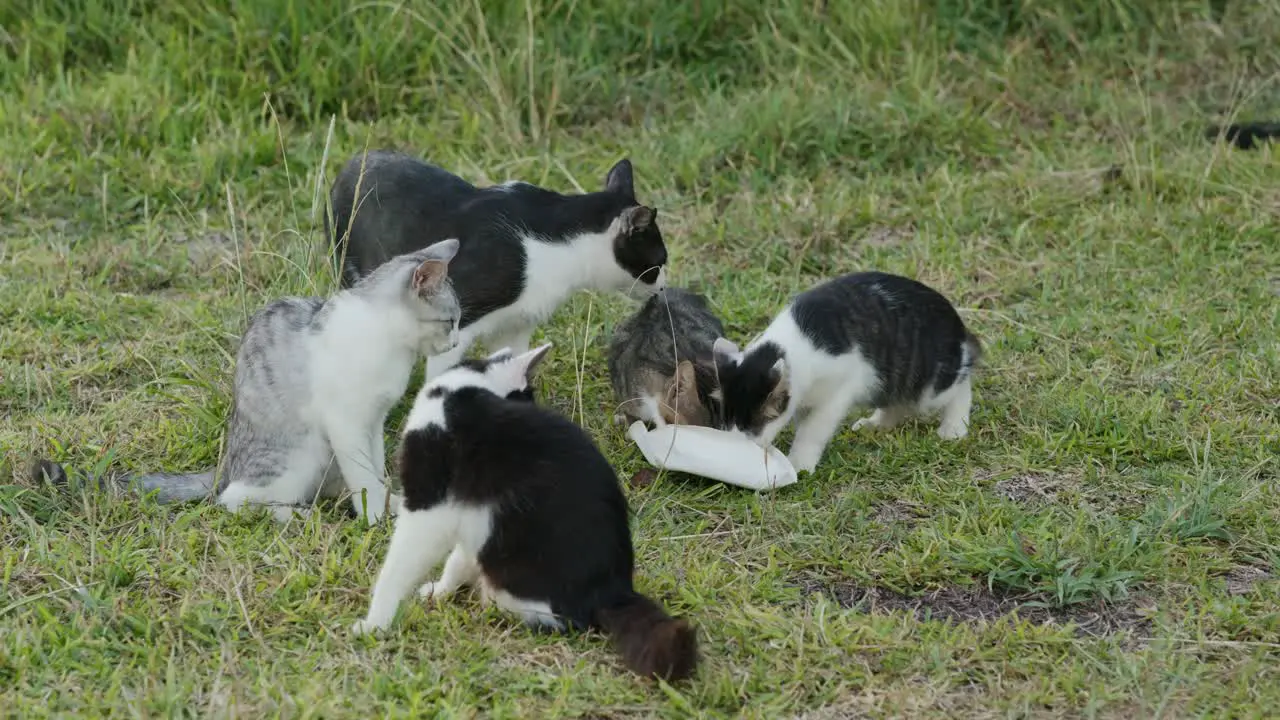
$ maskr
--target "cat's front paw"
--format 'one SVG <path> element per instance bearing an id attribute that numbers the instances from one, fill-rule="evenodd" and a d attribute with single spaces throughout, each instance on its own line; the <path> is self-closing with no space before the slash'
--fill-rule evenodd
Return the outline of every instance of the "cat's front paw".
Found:
<path id="1" fill-rule="evenodd" d="M 803 472 L 814 473 L 821 456 L 821 451 L 808 448 L 793 448 L 788 456 L 788 460 L 798 473 Z"/>
<path id="2" fill-rule="evenodd" d="M 359 637 L 374 634 L 382 631 L 386 629 L 386 625 L 376 623 L 368 619 L 364 619 L 354 623 L 350 629 L 351 635 Z"/>
<path id="3" fill-rule="evenodd" d="M 426 582 L 419 588 L 418 593 L 421 598 L 428 601 L 441 598 L 446 594 L 440 582 Z"/>
<path id="4" fill-rule="evenodd" d="M 938 427 L 937 435 L 944 440 L 958 440 L 967 436 L 968 432 L 967 424 L 959 423 L 944 423 Z"/>

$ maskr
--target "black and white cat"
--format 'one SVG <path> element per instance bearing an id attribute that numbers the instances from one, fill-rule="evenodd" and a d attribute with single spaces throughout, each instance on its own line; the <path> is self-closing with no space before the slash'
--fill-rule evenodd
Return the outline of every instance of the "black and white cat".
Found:
<path id="1" fill-rule="evenodd" d="M 476 340 L 483 340 L 490 350 L 507 347 L 518 353 L 528 349 L 534 330 L 577 290 L 622 291 L 642 299 L 665 288 L 667 253 L 654 210 L 636 201 L 631 163 L 624 158 L 610 170 L 603 191 L 568 195 L 518 181 L 480 188 L 452 173 L 406 154 L 377 150 L 353 157 L 340 172 L 330 193 L 335 227 L 326 228 L 341 267 L 343 284 L 350 284 L 391 257 L 445 238 L 459 238 L 462 247 L 450 266 L 450 278 L 462 307 L 460 344 L 447 354 L 429 359 L 426 375 L 428 380 L 459 361 Z"/>
<path id="2" fill-rule="evenodd" d="M 550 348 L 548 344 L 517 356 L 504 349 L 484 359 L 465 360 L 423 385 L 407 419 L 399 455 L 403 500 L 385 560 L 375 584 L 367 616 L 351 628 L 360 635 L 389 627 L 402 600 L 420 586 L 420 595 L 441 600 L 465 584 L 479 583 L 482 599 L 521 616 L 529 625 L 560 630 L 595 628 L 610 635 L 625 664 L 637 674 L 675 680 L 691 675 L 697 663 L 696 632 L 686 621 L 668 616 L 662 607 L 633 588 L 634 561 L 627 504 L 614 471 L 586 432 L 565 417 L 524 400 L 507 399 L 525 384 L 527 373 Z M 450 551 L 439 580 L 421 586 L 428 573 Z"/>
<path id="3" fill-rule="evenodd" d="M 727 428 L 743 432 L 764 446 L 770 445 L 787 424 L 796 419 L 796 430 L 788 458 L 797 469 L 813 472 L 831 438 L 853 406 L 873 406 L 875 413 L 854 423 L 853 428 L 891 428 L 909 415 L 942 413 L 937 435 L 945 439 L 958 439 L 967 435 L 972 397 L 971 373 L 982 352 L 979 340 L 968 331 L 952 304 L 938 292 L 915 280 L 880 272 L 860 272 L 832 279 L 799 294 L 744 351 L 723 337 L 714 344 L 715 363 L 723 396 L 723 409 Z"/>

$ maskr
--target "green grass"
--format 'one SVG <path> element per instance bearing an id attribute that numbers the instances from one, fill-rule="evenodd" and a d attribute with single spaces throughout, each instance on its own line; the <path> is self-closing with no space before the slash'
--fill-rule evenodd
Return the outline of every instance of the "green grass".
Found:
<path id="1" fill-rule="evenodd" d="M 1263 717 L 1280 705 L 1280 501 L 1276 486 L 1280 423 L 1280 169 L 1271 151 L 1232 152 L 1200 136 L 1212 121 L 1280 117 L 1280 6 L 1275 1 L 1049 0 L 666 2 L 647 0 L 327 4 L 289 0 L 13 1 L 0 8 L 0 440 L 10 484 L 0 487 L 0 706 L 6 716 L 958 717 Z M 83 471 L 209 466 L 218 456 L 236 342 L 249 312 L 281 294 L 332 292 L 318 221 L 335 169 L 360 148 L 390 145 L 421 153 L 479 183 L 517 177 L 563 190 L 595 189 L 618 157 L 635 161 L 641 197 L 659 207 L 675 281 L 707 292 L 737 341 L 749 340 L 793 293 L 835 273 L 872 268 L 916 276 L 949 295 L 988 347 L 969 439 L 950 445 L 916 424 L 886 434 L 838 434 L 813 477 L 766 496 L 676 475 L 630 489 L 640 587 L 698 625 L 706 664 L 692 684 L 662 688 L 627 675 L 600 636 L 536 636 L 467 597 L 434 609 L 409 602 L 388 638 L 353 642 L 345 629 L 362 614 L 389 535 L 329 511 L 287 526 L 203 504 L 170 509 L 130 499 L 52 493 L 24 477 L 30 455 L 49 455 Z M 588 426 L 625 481 L 645 463 L 611 420 L 602 348 L 629 305 L 618 297 L 579 295 L 539 335 L 557 344 L 540 381 L 541 397 Z"/>

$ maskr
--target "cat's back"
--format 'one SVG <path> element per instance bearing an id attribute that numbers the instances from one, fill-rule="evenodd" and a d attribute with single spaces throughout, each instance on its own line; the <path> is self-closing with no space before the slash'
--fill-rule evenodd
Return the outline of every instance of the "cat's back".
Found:
<path id="1" fill-rule="evenodd" d="M 341 170 L 335 183 L 333 194 L 345 197 L 354 196 L 358 187 L 360 195 L 380 204 L 402 200 L 419 200 L 436 198 L 467 199 L 480 192 L 474 185 L 450 171 L 421 159 L 401 152 L 386 150 L 375 150 L 353 156 Z"/>
<path id="2" fill-rule="evenodd" d="M 235 372 L 234 390 L 236 410 L 231 425 L 232 431 L 245 422 L 269 425 L 280 425 L 292 419 L 294 414 L 306 401 L 307 376 L 310 360 L 307 351 L 307 338 L 326 302 L 320 297 L 287 297 L 270 302 L 251 316 L 238 348 Z"/>
<path id="3" fill-rule="evenodd" d="M 335 258 L 342 270 L 342 284 L 347 288 L 391 258 L 459 235 L 459 213 L 480 195 L 480 191 L 466 180 L 438 166 L 400 152 L 379 150 L 355 155 L 340 171 L 331 191 L 332 227 L 326 222 L 327 235 L 336 248 Z"/>
<path id="4" fill-rule="evenodd" d="M 674 339 L 680 345 L 705 346 L 708 351 L 716 338 L 724 334 L 723 324 L 711 309 L 705 296 L 682 288 L 668 287 L 667 289 L 648 298 L 635 313 L 618 325 L 611 339 L 610 347 L 613 355 L 636 350 L 656 344 L 669 347 Z"/>
<path id="5" fill-rule="evenodd" d="M 240 354 L 256 355 L 282 344 L 298 342 L 313 325 L 325 306 L 325 299 L 318 297 L 285 297 L 270 302 L 251 316 L 241 340 Z"/>
<path id="6" fill-rule="evenodd" d="M 847 353 L 854 344 L 893 347 L 919 343 L 925 339 L 944 344 L 958 343 L 966 337 L 965 326 L 954 306 L 937 291 L 914 279 L 877 271 L 866 271 L 833 278 L 797 295 L 790 307 L 790 315 L 804 335 L 818 348 L 832 354 Z"/>
<path id="7" fill-rule="evenodd" d="M 560 413 L 531 402 L 505 399 L 486 391 L 469 389 L 455 391 L 447 398 L 445 409 L 446 421 L 461 456 L 469 466 L 468 483 L 481 495 L 501 494 L 513 488 L 555 487 L 572 493 L 621 498 L 616 473 L 585 430 Z"/>

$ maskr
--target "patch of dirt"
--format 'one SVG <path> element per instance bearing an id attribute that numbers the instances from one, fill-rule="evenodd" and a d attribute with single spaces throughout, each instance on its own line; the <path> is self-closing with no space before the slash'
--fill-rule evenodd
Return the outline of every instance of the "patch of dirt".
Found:
<path id="1" fill-rule="evenodd" d="M 863 236 L 861 242 L 866 245 L 879 248 L 894 247 L 899 246 L 909 241 L 914 237 L 915 228 L 909 225 L 904 227 L 897 227 L 877 226 L 869 228 Z"/>
<path id="2" fill-rule="evenodd" d="M 949 586 L 929 591 L 917 596 L 909 596 L 887 589 L 847 582 L 827 582 L 808 576 L 797 583 L 804 595 L 823 594 L 845 609 L 874 614 L 909 612 L 918 620 L 937 619 L 959 623 L 996 621 L 1007 617 L 1014 617 L 1037 624 L 1073 625 L 1078 637 L 1100 637 L 1124 631 L 1146 636 L 1150 629 L 1150 622 L 1137 603 L 1084 603 L 1060 608 L 1027 605 L 1038 598 L 1030 596 L 1017 596 L 976 586 L 968 587 Z"/>
<path id="3" fill-rule="evenodd" d="M 234 261 L 236 253 L 234 240 L 228 234 L 218 231 L 211 231 L 196 236 L 184 235 L 176 235 L 172 241 L 176 244 L 185 245 L 189 261 L 196 266 L 205 267 L 224 262 Z"/>
<path id="4" fill-rule="evenodd" d="M 629 480 L 630 487 L 635 488 L 640 488 L 647 487 L 653 483 L 657 476 L 657 472 L 651 468 L 642 468 L 634 473 Z"/>
<path id="5" fill-rule="evenodd" d="M 992 491 L 999 496 L 1019 504 L 1037 506 L 1055 502 L 1062 491 L 1075 484 L 1075 478 L 1065 473 L 1053 473 L 1041 471 L 1031 471 L 1018 473 L 997 481 L 992 487 Z M 985 471 L 979 471 L 974 474 L 975 481 L 982 482 L 991 479 L 996 473 Z"/>
<path id="6" fill-rule="evenodd" d="M 912 524 L 930 515 L 929 509 L 922 505 L 904 500 L 893 500 L 877 506 L 872 516 L 875 521 L 884 524 L 895 524 L 899 523 Z"/>
<path id="7" fill-rule="evenodd" d="M 1250 565 L 1241 565 L 1228 572 L 1225 577 L 1226 588 L 1229 595 L 1236 596 L 1247 594 L 1259 583 L 1271 579 L 1272 575 L 1265 569 Z"/>

